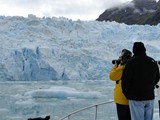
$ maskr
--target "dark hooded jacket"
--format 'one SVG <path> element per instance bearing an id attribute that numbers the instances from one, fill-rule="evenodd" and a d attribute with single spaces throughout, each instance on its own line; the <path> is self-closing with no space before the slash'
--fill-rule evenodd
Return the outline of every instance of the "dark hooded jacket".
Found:
<path id="1" fill-rule="evenodd" d="M 146 55 L 145 50 L 146 49 L 141 50 L 137 50 L 140 52 L 134 51 L 134 47 L 133 49 L 134 56 L 133 57 L 128 63 L 126 65 L 122 75 L 122 89 L 124 94 L 128 99 L 132 100 L 136 100 L 140 101 L 145 100 L 151 100 L 155 98 L 154 91 L 155 85 L 158 83 L 159 79 L 159 69 L 157 64 L 155 60 L 152 58 Z"/>

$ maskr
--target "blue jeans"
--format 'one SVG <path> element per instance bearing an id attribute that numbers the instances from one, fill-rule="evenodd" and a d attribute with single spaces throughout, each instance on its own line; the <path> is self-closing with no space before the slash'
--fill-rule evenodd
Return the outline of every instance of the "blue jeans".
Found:
<path id="1" fill-rule="evenodd" d="M 129 100 L 129 105 L 130 109 L 131 117 L 132 120 L 153 120 L 153 116 L 154 104 L 154 100 L 137 101 L 133 100 Z"/>
<path id="2" fill-rule="evenodd" d="M 160 100 L 158 101 L 159 107 L 159 118 L 160 116 Z"/>

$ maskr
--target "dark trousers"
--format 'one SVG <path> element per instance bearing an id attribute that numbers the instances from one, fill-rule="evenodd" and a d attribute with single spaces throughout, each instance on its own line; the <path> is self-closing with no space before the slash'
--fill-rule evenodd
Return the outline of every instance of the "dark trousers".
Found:
<path id="1" fill-rule="evenodd" d="M 118 120 L 131 120 L 130 110 L 129 109 L 129 105 L 124 105 L 116 104 L 117 110 Z"/>

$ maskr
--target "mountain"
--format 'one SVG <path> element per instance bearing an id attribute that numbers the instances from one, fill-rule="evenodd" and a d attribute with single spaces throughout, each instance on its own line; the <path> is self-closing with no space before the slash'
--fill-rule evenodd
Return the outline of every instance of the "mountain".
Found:
<path id="1" fill-rule="evenodd" d="M 126 3 L 120 6 L 111 8 L 104 11 L 97 19 L 97 21 L 115 21 L 119 23 L 124 23 L 130 25 L 136 24 L 141 25 L 149 24 L 150 25 L 158 25 L 156 24 L 160 23 L 160 1 L 156 2 L 156 0 L 133 0 L 133 1 Z"/>

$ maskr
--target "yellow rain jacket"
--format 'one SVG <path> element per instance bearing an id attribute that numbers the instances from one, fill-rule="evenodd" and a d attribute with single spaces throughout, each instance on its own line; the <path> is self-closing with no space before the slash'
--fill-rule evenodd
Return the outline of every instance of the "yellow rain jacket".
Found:
<path id="1" fill-rule="evenodd" d="M 121 79 L 122 73 L 124 69 L 125 65 L 122 65 L 118 66 L 116 65 L 111 69 L 110 74 L 109 76 L 112 81 L 115 81 L 114 97 L 114 99 L 115 103 L 123 105 L 128 105 L 128 103 L 129 105 L 128 100 L 125 96 L 122 91 L 122 85 L 121 84 L 122 80 Z"/>

